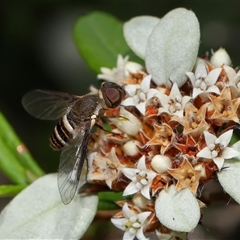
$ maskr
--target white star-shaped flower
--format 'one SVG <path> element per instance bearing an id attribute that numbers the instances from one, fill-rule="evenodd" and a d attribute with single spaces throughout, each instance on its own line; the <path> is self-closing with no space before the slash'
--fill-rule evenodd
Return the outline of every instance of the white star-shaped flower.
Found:
<path id="1" fill-rule="evenodd" d="M 234 148 L 227 147 L 232 137 L 233 131 L 234 130 L 229 130 L 218 137 L 218 138 L 214 135 L 206 131 L 204 131 L 204 135 L 207 146 L 200 151 L 197 155 L 197 157 L 199 157 L 207 159 L 212 159 L 217 166 L 220 171 L 222 167 L 225 159 L 228 159 L 239 156 L 240 154 L 237 150 L 233 149 Z"/>
<path id="2" fill-rule="evenodd" d="M 188 96 L 182 96 L 176 83 L 173 84 L 170 94 L 168 95 L 170 96 L 160 93 L 157 95 L 155 95 L 159 98 L 160 104 L 161 102 L 162 107 L 159 108 L 159 112 L 158 113 L 160 114 L 164 112 L 168 113 L 168 114 L 177 116 L 180 118 L 184 117 L 183 116 L 183 111 L 186 104 L 191 98 Z"/>
<path id="3" fill-rule="evenodd" d="M 140 240 L 147 240 L 143 233 L 144 225 L 144 223 L 148 217 L 151 213 L 150 211 L 143 212 L 139 213 L 137 213 L 129 208 L 126 202 L 122 208 L 122 212 L 124 217 L 122 218 L 112 218 L 111 221 L 116 227 L 124 231 L 125 231 L 123 238 L 123 240 L 131 240 L 135 238 L 135 237 Z"/>
<path id="4" fill-rule="evenodd" d="M 130 184 L 127 186 L 123 193 L 123 196 L 131 195 L 137 192 L 141 192 L 141 193 L 145 198 L 150 199 L 150 188 L 152 181 L 155 177 L 158 174 L 146 168 L 145 159 L 145 155 L 143 155 L 139 160 L 137 166 L 137 168 L 123 168 L 122 171 L 125 176 L 131 180 Z"/>
<path id="5" fill-rule="evenodd" d="M 207 92 L 212 92 L 218 94 L 220 94 L 220 92 L 218 88 L 215 84 L 222 70 L 222 68 L 216 68 L 211 71 L 208 74 L 205 61 L 201 59 L 198 59 L 196 68 L 195 73 L 195 74 L 192 72 L 187 72 L 186 74 L 189 78 L 193 86 L 193 89 L 192 98 L 196 98 L 199 94 Z"/>
<path id="6" fill-rule="evenodd" d="M 128 93 L 129 97 L 122 102 L 121 105 L 126 106 L 136 106 L 136 107 L 144 116 L 146 109 L 146 105 L 149 99 L 153 97 L 155 95 L 153 94 L 158 94 L 158 91 L 159 90 L 150 88 L 151 78 L 152 78 L 151 75 L 147 75 L 142 81 L 141 84 L 129 84 L 125 86 L 125 91 Z"/>
<path id="7" fill-rule="evenodd" d="M 98 79 L 102 79 L 108 81 L 117 83 L 122 86 L 122 82 L 121 82 L 124 78 L 129 77 L 130 72 L 131 73 L 135 73 L 139 71 L 143 68 L 140 64 L 133 62 L 128 61 L 129 57 L 127 55 L 124 59 L 122 55 L 118 55 L 117 63 L 117 67 L 112 69 L 107 68 L 105 67 L 101 67 L 101 74 L 99 74 L 97 75 Z"/>

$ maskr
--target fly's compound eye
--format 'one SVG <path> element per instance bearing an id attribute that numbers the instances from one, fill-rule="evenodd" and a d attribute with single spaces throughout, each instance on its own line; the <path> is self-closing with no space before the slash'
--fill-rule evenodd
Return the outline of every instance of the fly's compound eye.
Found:
<path id="1" fill-rule="evenodd" d="M 108 108 L 114 108 L 118 106 L 119 106 L 122 101 L 123 97 L 125 96 L 125 92 L 123 88 L 120 86 L 114 83 L 110 82 L 106 82 L 102 84 L 101 89 L 102 95 L 105 103 Z"/>

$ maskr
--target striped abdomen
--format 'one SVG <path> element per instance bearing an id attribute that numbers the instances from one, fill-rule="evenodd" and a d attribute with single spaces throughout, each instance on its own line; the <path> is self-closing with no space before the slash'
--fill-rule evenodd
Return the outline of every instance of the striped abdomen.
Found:
<path id="1" fill-rule="evenodd" d="M 98 117 L 101 113 L 103 108 L 98 102 L 98 96 L 91 94 L 84 96 L 75 102 L 72 107 L 61 119 L 57 125 L 54 129 L 53 133 L 50 138 L 50 146 L 56 150 L 60 150 L 64 147 L 68 145 L 71 141 L 73 139 L 79 134 L 84 134 L 85 130 L 90 127 L 89 124 L 94 116 Z"/>
<path id="2" fill-rule="evenodd" d="M 53 149 L 57 150 L 61 150 L 63 147 L 67 146 L 69 141 L 73 139 L 76 135 L 76 131 L 74 130 L 79 122 L 79 118 L 78 117 L 73 115 L 71 110 L 69 113 L 63 116 L 55 127 L 53 132 L 50 138 L 50 145 Z"/>

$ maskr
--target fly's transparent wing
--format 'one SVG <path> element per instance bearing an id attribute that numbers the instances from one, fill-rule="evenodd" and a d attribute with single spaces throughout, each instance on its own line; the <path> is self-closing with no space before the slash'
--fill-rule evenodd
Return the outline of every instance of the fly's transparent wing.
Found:
<path id="1" fill-rule="evenodd" d="M 58 175 L 58 186 L 61 198 L 64 204 L 69 204 L 74 197 L 77 191 L 81 173 L 83 165 L 85 160 L 87 149 L 88 142 L 90 137 L 91 124 L 91 120 L 82 123 L 77 138 L 75 144 L 70 144 L 67 148 L 62 151 L 60 158 L 59 168 Z"/>
<path id="2" fill-rule="evenodd" d="M 44 90 L 35 90 L 28 92 L 22 99 L 22 104 L 26 111 L 33 116 L 40 119 L 49 120 L 53 120 L 61 118 L 66 112 L 68 107 L 75 101 L 81 97 L 78 96 L 60 92 Z"/>

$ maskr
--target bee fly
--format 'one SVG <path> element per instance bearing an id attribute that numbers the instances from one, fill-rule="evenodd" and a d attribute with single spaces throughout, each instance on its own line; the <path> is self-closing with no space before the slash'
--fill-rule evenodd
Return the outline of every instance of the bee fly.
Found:
<path id="1" fill-rule="evenodd" d="M 103 116 L 105 109 L 118 107 L 123 99 L 125 92 L 119 85 L 111 82 L 104 82 L 99 91 L 95 93 L 91 93 L 81 96 L 72 95 L 65 93 L 43 90 L 34 90 L 27 93 L 22 99 L 22 103 L 26 111 L 33 116 L 40 119 L 49 120 L 53 120 L 60 119 L 53 132 L 50 138 L 50 146 L 55 150 L 61 150 L 60 160 L 58 174 L 58 187 L 63 204 L 69 204 L 74 197 L 77 191 L 80 178 L 81 172 L 87 151 L 87 146 L 91 133 L 92 126 Z"/>

